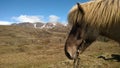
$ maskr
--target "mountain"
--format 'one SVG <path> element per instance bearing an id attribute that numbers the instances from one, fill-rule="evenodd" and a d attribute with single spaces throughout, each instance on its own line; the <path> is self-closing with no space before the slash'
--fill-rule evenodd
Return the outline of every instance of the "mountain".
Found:
<path id="1" fill-rule="evenodd" d="M 55 25 L 52 23 L 48 23 L 44 24 L 41 28 L 53 28 Z"/>
<path id="2" fill-rule="evenodd" d="M 20 23 L 16 24 L 18 23 L 15 23 L 11 25 L 17 26 L 28 27 L 34 27 L 34 25 L 32 23 L 28 22 L 24 22 Z"/>
<path id="3" fill-rule="evenodd" d="M 38 22 L 33 23 L 27 22 L 24 22 L 20 23 L 16 24 L 18 23 L 11 24 L 15 26 L 30 27 L 33 28 L 38 28 L 43 29 L 43 28 L 47 29 L 56 28 L 60 28 L 67 27 L 59 22 L 54 22 L 56 23 L 50 22 L 46 23 Z"/>
<path id="4" fill-rule="evenodd" d="M 38 27 L 42 27 L 44 24 L 45 23 L 37 22 L 34 24 L 34 28 L 35 26 Z"/>

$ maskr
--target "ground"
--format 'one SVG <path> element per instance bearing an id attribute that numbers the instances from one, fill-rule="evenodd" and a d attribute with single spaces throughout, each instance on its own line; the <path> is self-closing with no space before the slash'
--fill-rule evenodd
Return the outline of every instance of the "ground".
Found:
<path id="1" fill-rule="evenodd" d="M 68 35 L 69 31 L 69 30 L 60 31 L 60 32 L 56 30 L 46 30 L 30 28 L 11 26 L 0 26 L 0 68 L 73 68 L 73 61 L 68 59 L 65 55 L 64 52 L 64 47 L 65 41 Z M 112 40 L 106 42 L 102 41 L 96 41 L 81 54 L 79 56 L 80 60 L 79 64 L 79 68 L 120 68 L 120 45 Z"/>

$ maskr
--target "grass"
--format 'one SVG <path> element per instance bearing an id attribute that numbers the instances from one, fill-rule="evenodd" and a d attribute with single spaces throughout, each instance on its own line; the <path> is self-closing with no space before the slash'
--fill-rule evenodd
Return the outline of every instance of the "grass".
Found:
<path id="1" fill-rule="evenodd" d="M 21 49 L 15 48 L 16 51 L 11 52 L 9 53 L 5 53 L 0 55 L 0 67 L 5 68 L 38 68 L 36 67 L 44 68 L 48 68 L 51 64 L 55 64 L 58 60 L 59 63 L 60 59 L 62 59 L 62 56 L 57 56 L 55 55 L 60 55 L 60 52 L 57 51 L 60 50 L 55 48 L 54 51 L 53 49 L 49 49 L 47 48 L 51 48 L 49 47 L 43 47 L 42 49 L 42 47 L 38 49 L 35 44 L 34 46 L 29 45 L 29 47 L 25 47 L 23 46 L 19 48 Z M 7 49 L 10 50 L 10 49 L 11 48 Z M 26 49 L 30 48 L 29 49 L 29 50 Z M 54 52 L 55 49 L 56 52 Z M 45 50 L 47 49 L 48 49 L 49 50 Z"/>
<path id="2" fill-rule="evenodd" d="M 29 28 L 24 27 L 8 26 L 0 26 L 0 68 L 73 68 L 73 61 L 71 61 L 65 56 L 64 51 L 64 44 L 67 36 L 68 30 L 62 32 L 62 30 L 60 30 L 60 32 L 54 29 L 52 30 L 45 30 Z M 120 55 L 120 47 L 118 44 L 118 43 L 112 41 L 104 42 L 97 41 L 91 45 L 84 53 L 79 56 L 81 58 L 80 63 L 79 62 L 81 68 L 120 68 L 120 62 L 118 62 L 114 59 L 110 60 L 104 60 L 103 58 L 99 58 L 97 57 L 102 56 L 106 58 L 112 58 L 111 54 L 113 54 Z"/>
<path id="3" fill-rule="evenodd" d="M 63 44 L 64 40 L 60 41 L 58 40 L 60 39 L 64 39 L 65 35 L 65 33 L 61 33 L 52 31 L 52 32 L 47 30 L 43 30 L 31 28 L 22 27 L 24 28 L 13 26 L 0 26 L 0 68 L 46 68 L 50 67 L 54 64 L 62 60 L 64 60 L 65 56 L 63 55 L 61 54 L 64 53 L 63 48 Z M 64 58 L 62 57 L 64 56 Z"/>

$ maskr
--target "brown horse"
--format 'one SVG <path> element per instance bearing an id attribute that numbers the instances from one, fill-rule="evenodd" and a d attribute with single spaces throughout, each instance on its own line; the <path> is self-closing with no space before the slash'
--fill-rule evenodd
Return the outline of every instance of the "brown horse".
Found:
<path id="1" fill-rule="evenodd" d="M 86 3 L 80 5 L 79 3 L 72 8 L 69 13 L 68 17 L 68 21 L 71 25 L 72 23 L 72 28 L 66 41 L 65 46 L 65 50 L 64 48 L 66 56 L 70 59 L 76 59 L 76 58 L 78 54 L 78 53 L 82 53 L 89 45 L 90 47 L 90 44 L 94 42 L 99 35 L 102 35 L 110 38 L 118 42 L 120 42 L 120 29 L 119 31 L 120 27 L 120 0 L 98 0 L 94 1 Z"/>

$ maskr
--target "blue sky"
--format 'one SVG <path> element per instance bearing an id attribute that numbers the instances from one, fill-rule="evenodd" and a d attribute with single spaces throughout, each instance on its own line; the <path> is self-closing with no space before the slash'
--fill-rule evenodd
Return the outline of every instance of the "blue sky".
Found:
<path id="1" fill-rule="evenodd" d="M 68 22 L 67 21 L 67 15 L 69 11 L 72 7 L 74 5 L 78 2 L 83 3 L 83 2 L 87 2 L 89 0 L 0 0 L 0 24 L 3 25 L 14 23 L 23 22 L 45 22 L 45 23 L 49 21 L 51 22 L 55 22 L 58 21 L 64 23 Z"/>

